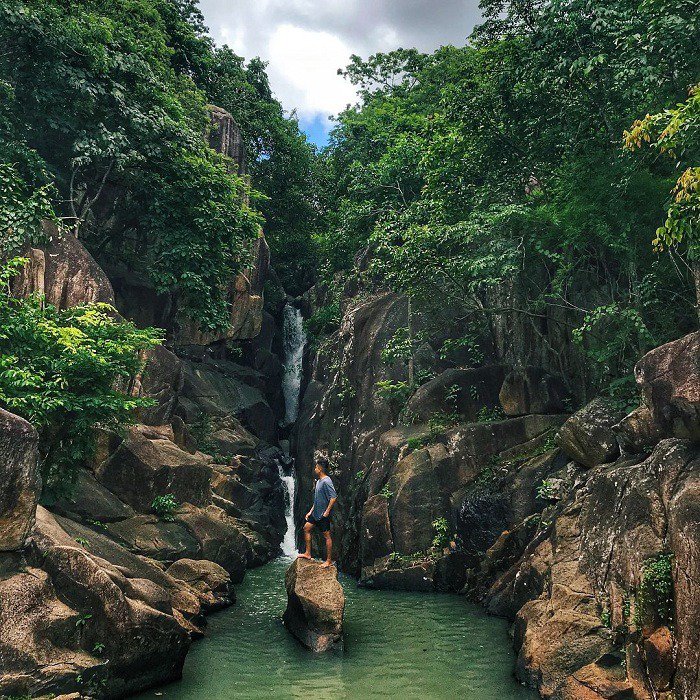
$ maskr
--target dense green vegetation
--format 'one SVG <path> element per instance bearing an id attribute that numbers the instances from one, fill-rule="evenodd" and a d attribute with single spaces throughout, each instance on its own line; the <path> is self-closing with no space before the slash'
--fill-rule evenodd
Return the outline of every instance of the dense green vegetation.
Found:
<path id="1" fill-rule="evenodd" d="M 359 89 L 360 103 L 341 114 L 326 156 L 333 186 L 326 227 L 319 239 L 328 276 L 350 269 L 354 254 L 370 245 L 376 279 L 412 296 L 418 310 L 452 308 L 461 321 L 464 344 L 488 346 L 492 322 L 501 315 L 526 317 L 541 334 L 553 322 L 585 352 L 592 390 L 614 386 L 643 352 L 694 327 L 692 274 L 686 259 L 698 227 L 697 170 L 697 94 L 678 110 L 647 118 L 630 142 L 656 134 L 659 148 L 671 153 L 682 138 L 684 171 L 672 203 L 668 198 L 678 175 L 675 163 L 648 151 L 636 157 L 623 147 L 623 135 L 638 117 L 684 100 L 700 76 L 700 19 L 697 2 L 561 0 L 515 2 L 483 0 L 484 21 L 465 48 L 445 47 L 428 56 L 406 49 L 352 61 L 343 74 Z M 663 254 L 651 244 L 654 238 L 664 244 Z"/>
<path id="2" fill-rule="evenodd" d="M 632 363 L 646 350 L 695 327 L 700 268 L 696 251 L 700 218 L 698 108 L 700 17 L 696 0 L 613 0 L 482 0 L 483 21 L 465 47 L 443 47 L 429 55 L 407 48 L 352 61 L 341 73 L 358 89 L 358 103 L 339 114 L 328 148 L 317 154 L 272 94 L 263 62 L 212 44 L 195 0 L 48 0 L 8 0 L 0 10 L 0 254 L 6 258 L 28 242 L 41 243 L 40 220 L 54 217 L 79 236 L 102 264 L 124 266 L 146 276 L 205 329 L 222 329 L 228 312 L 224 286 L 246 263 L 260 223 L 264 223 L 278 280 L 295 295 L 320 280 L 326 301 L 306 324 L 316 340 L 338 327 L 342 288 L 362 255 L 361 288 L 390 287 L 411 297 L 413 312 L 443 327 L 406 329 L 387 345 L 387 361 L 410 364 L 416 348 L 428 339 L 443 359 L 455 355 L 473 364 L 500 360 L 494 336 L 498 323 L 528 322 L 543 343 L 558 334 L 547 350 L 566 376 L 572 356 L 561 357 L 564 345 L 577 345 L 586 367 L 580 380 L 591 392 L 624 390 Z M 209 103 L 230 110 L 243 133 L 253 187 L 206 145 Z M 406 378 L 376 388 L 398 411 L 415 387 L 431 376 L 412 366 Z"/>
<path id="3" fill-rule="evenodd" d="M 205 145 L 209 122 L 206 104 L 214 102 L 232 111 L 247 141 L 252 175 L 264 197 L 259 206 L 267 217 L 270 242 L 276 256 L 299 260 L 310 255 L 287 255 L 286 251 L 310 246 L 308 233 L 315 217 L 308 204 L 313 152 L 293 119 L 288 119 L 271 93 L 261 61 L 245 62 L 226 47 L 217 50 L 206 35 L 196 3 L 186 0 L 61 1 L 11 0 L 0 7 L 0 193 L 0 224 L 6 253 L 37 233 L 37 220 L 54 212 L 83 240 L 101 262 L 121 264 L 148 274 L 158 291 L 171 293 L 176 303 L 208 329 L 224 327 L 228 313 L 222 287 L 246 262 L 262 216 L 246 204 L 246 183 L 228 171 L 225 161 Z"/>
<path id="4" fill-rule="evenodd" d="M 0 405 L 30 421 L 40 433 L 41 470 L 45 494 L 59 495 L 68 492 L 79 469 L 92 455 L 96 437 L 95 427 L 117 429 L 131 420 L 135 408 L 149 404 L 150 400 L 129 396 L 118 388 L 120 382 L 124 388 L 142 365 L 139 353 L 160 342 L 156 330 L 138 330 L 131 323 L 114 318 L 114 309 L 105 304 L 91 304 L 60 311 L 45 303 L 38 296 L 21 301 L 11 296 L 9 285 L 11 278 L 20 271 L 27 260 L 17 257 L 0 267 Z"/>

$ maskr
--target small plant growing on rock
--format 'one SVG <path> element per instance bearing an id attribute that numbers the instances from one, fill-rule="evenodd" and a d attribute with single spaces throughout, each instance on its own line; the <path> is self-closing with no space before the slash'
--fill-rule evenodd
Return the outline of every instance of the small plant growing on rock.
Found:
<path id="1" fill-rule="evenodd" d="M 637 627 L 641 627 L 650 616 L 657 616 L 660 621 L 669 624 L 672 620 L 673 596 L 672 563 L 672 555 L 665 553 L 646 561 L 642 567 L 642 574 L 636 598 L 634 621 Z"/>
<path id="2" fill-rule="evenodd" d="M 85 614 L 80 614 L 75 622 L 75 626 L 80 628 L 85 626 L 89 620 L 93 617 L 92 614 L 87 613 Z"/>
<path id="3" fill-rule="evenodd" d="M 383 497 L 388 501 L 393 495 L 393 491 L 392 493 L 389 489 L 388 484 L 385 484 L 379 493 L 379 495 Z"/>
<path id="4" fill-rule="evenodd" d="M 538 499 L 545 500 L 553 500 L 554 496 L 554 485 L 551 480 L 544 479 L 536 489 L 536 495 Z"/>
<path id="5" fill-rule="evenodd" d="M 365 475 L 365 471 L 364 470 L 360 470 L 356 472 L 355 477 L 356 481 L 361 481 L 363 480 Z"/>
<path id="6" fill-rule="evenodd" d="M 94 644 L 92 651 L 93 654 L 100 655 L 104 652 L 105 648 L 105 644 L 101 643 L 102 642 L 98 642 Z"/>
<path id="7" fill-rule="evenodd" d="M 90 545 L 90 543 L 88 539 L 77 537 L 79 538 L 75 538 L 76 543 L 80 544 L 83 547 L 87 549 Z"/>
<path id="8" fill-rule="evenodd" d="M 432 543 L 433 548 L 441 551 L 442 550 L 449 546 L 450 542 L 447 520 L 443 517 L 434 520 L 432 524 L 434 535 Z"/>
<path id="9" fill-rule="evenodd" d="M 607 607 L 602 610 L 600 618 L 601 619 L 601 623 L 604 627 L 609 628 L 611 627 L 611 615 L 610 611 Z"/>
<path id="10" fill-rule="evenodd" d="M 105 523 L 99 520 L 91 519 L 87 519 L 87 521 L 86 522 L 94 527 L 101 529 L 107 529 L 107 527 Z"/>
<path id="11" fill-rule="evenodd" d="M 165 494 L 154 498 L 151 505 L 153 511 L 162 521 L 172 522 L 174 519 L 174 513 L 179 505 L 172 494 Z"/>
<path id="12" fill-rule="evenodd" d="M 395 409 L 400 409 L 406 403 L 412 392 L 411 388 L 407 382 L 393 382 L 389 380 L 380 380 L 375 385 L 376 395 L 385 400 Z"/>
<path id="13" fill-rule="evenodd" d="M 413 450 L 419 449 L 426 445 L 426 439 L 425 435 L 420 437 L 412 437 L 408 439 L 406 444 L 408 449 Z"/>
<path id="14" fill-rule="evenodd" d="M 489 407 L 485 406 L 479 410 L 477 417 L 478 422 L 493 422 L 503 420 L 506 418 L 505 414 L 500 406 Z"/>

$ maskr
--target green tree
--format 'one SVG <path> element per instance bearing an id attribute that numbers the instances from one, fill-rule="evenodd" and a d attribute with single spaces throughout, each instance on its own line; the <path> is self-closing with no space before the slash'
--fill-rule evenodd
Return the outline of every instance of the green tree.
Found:
<path id="1" fill-rule="evenodd" d="M 90 304 L 59 311 L 38 297 L 21 300 L 10 296 L 9 282 L 27 261 L 16 257 L 0 267 L 0 405 L 32 422 L 40 432 L 41 468 L 45 492 L 56 496 L 68 492 L 79 469 L 92 455 L 95 441 L 95 428 L 116 429 L 129 422 L 135 408 L 150 404 L 150 400 L 128 396 L 113 387 L 132 378 L 142 366 L 138 352 L 159 343 L 158 331 L 152 329 L 138 330 L 130 323 L 117 318 L 112 308 L 105 304 Z"/>

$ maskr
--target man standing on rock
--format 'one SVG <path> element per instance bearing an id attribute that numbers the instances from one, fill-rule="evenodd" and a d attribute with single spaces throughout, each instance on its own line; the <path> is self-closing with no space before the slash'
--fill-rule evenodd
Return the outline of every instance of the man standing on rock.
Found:
<path id="1" fill-rule="evenodd" d="M 306 549 L 299 557 L 311 559 L 312 528 L 316 525 L 324 535 L 326 546 L 326 559 L 322 566 L 324 568 L 332 566 L 332 542 L 330 530 L 330 515 L 337 498 L 336 492 L 331 479 L 327 474 L 328 460 L 323 457 L 317 457 L 314 469 L 316 479 L 313 506 L 305 516 L 304 535 Z"/>

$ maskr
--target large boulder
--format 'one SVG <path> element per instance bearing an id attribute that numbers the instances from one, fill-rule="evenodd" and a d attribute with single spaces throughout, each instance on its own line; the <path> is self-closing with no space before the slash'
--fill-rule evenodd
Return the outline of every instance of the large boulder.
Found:
<path id="1" fill-rule="evenodd" d="M 383 496 L 378 494 L 368 498 L 363 507 L 361 526 L 361 562 L 363 566 L 372 565 L 375 560 L 388 556 L 395 549 L 391 533 L 391 526 L 388 509 L 388 500 Z"/>
<path id="2" fill-rule="evenodd" d="M 85 469 L 80 469 L 77 474 L 76 481 L 69 496 L 65 496 L 56 501 L 53 506 L 54 511 L 85 522 L 104 524 L 130 518 L 136 514 L 133 508 L 122 501 L 113 493 L 96 480 L 93 474 Z"/>
<path id="3" fill-rule="evenodd" d="M 115 306 L 115 296 L 110 282 L 106 274 L 76 237 L 68 232 L 60 234 L 55 224 L 45 220 L 42 224 L 43 231 L 49 238 L 49 242 L 44 248 L 30 249 L 25 253 L 30 262 L 13 282 L 13 294 L 22 297 L 32 294 L 42 294 L 48 302 L 61 310 L 82 304 L 100 302 Z"/>
<path id="4" fill-rule="evenodd" d="M 39 507 L 34 535 L 35 545 L 24 560 L 16 554 L 0 554 L 0 625 L 3 631 L 0 641 L 0 696 L 25 696 L 85 692 L 86 687 L 103 698 L 116 698 L 180 678 L 190 638 L 170 604 L 168 590 L 154 581 L 138 578 L 128 568 L 116 566 L 78 545 L 47 511 Z M 175 581 L 161 572 L 160 576 L 185 590 L 186 584 Z M 131 556 L 135 566 L 143 567 L 138 558 Z"/>
<path id="5" fill-rule="evenodd" d="M 644 404 L 649 410 L 653 421 L 659 426 L 665 435 L 700 440 L 700 332 L 695 332 L 680 339 L 661 346 L 646 354 L 635 366 L 635 378 L 640 388 Z"/>
<path id="6" fill-rule="evenodd" d="M 696 445 L 687 440 L 667 439 L 660 442 L 649 457 L 636 463 L 629 458 L 596 467 L 587 474 L 586 488 L 576 491 L 570 501 L 539 524 L 539 529 L 516 562 L 496 579 L 486 598 L 488 609 L 499 614 L 515 615 L 514 642 L 519 651 L 517 674 L 521 680 L 539 688 L 541 694 L 554 700 L 603 697 L 660 698 L 673 691 L 677 697 L 700 698 L 697 670 L 700 644 L 696 622 L 699 614 L 697 543 L 700 537 L 700 456 Z M 664 597 L 657 597 L 669 585 L 673 597 L 668 611 Z M 668 627 L 672 619 L 674 627 L 672 639 Z M 647 571 L 655 572 L 650 580 Z"/>
<path id="7" fill-rule="evenodd" d="M 650 451 L 664 436 L 664 431 L 655 421 L 650 410 L 647 406 L 640 406 L 624 417 L 620 422 L 613 426 L 622 454 L 636 454 Z"/>
<path id="8" fill-rule="evenodd" d="M 569 418 L 560 429 L 557 438 L 557 443 L 564 453 L 583 466 L 590 467 L 612 461 L 619 453 L 619 446 L 616 434 L 612 428 L 624 418 L 625 412 L 611 401 L 604 398 L 597 398 Z"/>
<path id="9" fill-rule="evenodd" d="M 342 650 L 343 636 L 343 618 L 345 603 L 343 588 L 338 581 L 335 567 L 322 568 L 320 562 L 299 558 L 288 569 L 285 576 L 285 582 L 288 598 L 288 603 L 283 618 L 285 624 L 292 634 L 305 646 L 315 652 L 323 652 L 334 648 Z"/>
<path id="10" fill-rule="evenodd" d="M 359 583 L 363 587 L 386 590 L 429 592 L 434 590 L 434 562 L 428 560 L 424 561 L 403 562 L 395 561 L 389 556 L 375 561 L 374 565 L 363 567 Z"/>
<path id="11" fill-rule="evenodd" d="M 435 378 L 420 386 L 408 402 L 405 410 L 415 421 L 426 422 L 438 413 L 456 413 L 468 421 L 476 420 L 480 410 L 484 407 L 493 407 L 499 404 L 499 390 L 504 380 L 506 369 L 501 366 L 488 366 L 474 369 L 448 369 Z"/>
<path id="12" fill-rule="evenodd" d="M 148 397 L 155 401 L 155 405 L 138 409 L 138 419 L 141 423 L 151 425 L 161 425 L 170 423 L 177 403 L 178 394 L 182 388 L 183 378 L 182 362 L 177 356 L 161 345 L 141 352 L 141 359 L 144 364 L 144 369 L 133 380 L 130 393 L 134 395 Z"/>
<path id="13" fill-rule="evenodd" d="M 264 378 L 257 373 L 231 362 L 223 361 L 206 360 L 202 362 L 186 362 L 181 404 L 186 422 L 194 423 L 200 420 L 209 421 L 214 431 L 229 427 L 231 417 L 237 419 L 257 437 L 268 442 L 275 442 L 277 434 L 277 425 L 273 411 L 266 402 L 264 394 Z"/>
<path id="14" fill-rule="evenodd" d="M 188 502 L 200 507 L 211 502 L 211 490 L 210 481 L 212 469 L 201 457 L 184 451 L 167 437 L 136 427 L 131 428 L 127 436 L 112 455 L 98 469 L 96 475 L 99 482 L 126 503 L 139 512 L 144 513 L 150 512 L 153 498 L 171 493 L 178 502 Z"/>
<path id="15" fill-rule="evenodd" d="M 105 526 L 106 532 L 114 539 L 135 554 L 148 557 L 157 561 L 171 562 L 184 557 L 194 557 L 198 555 L 200 547 L 198 542 L 182 524 L 175 522 L 162 521 L 153 515 L 134 515 L 136 516 L 118 522 L 110 523 Z"/>
<path id="16" fill-rule="evenodd" d="M 36 508 L 40 490 L 40 481 L 37 462 L 38 456 L 38 435 L 29 422 L 0 408 L 0 551 L 9 551 L 21 548 L 34 522 Z"/>
<path id="17" fill-rule="evenodd" d="M 206 560 L 180 559 L 167 569 L 167 573 L 174 578 L 185 582 L 200 594 L 203 609 L 210 611 L 217 610 L 232 604 L 236 600 L 235 593 L 230 577 L 224 568 L 213 562 Z"/>
<path id="18" fill-rule="evenodd" d="M 201 557 L 216 563 L 226 570 L 235 584 L 243 580 L 248 563 L 252 560 L 252 547 L 247 530 L 240 522 L 230 517 L 221 509 L 212 505 L 202 509 L 186 504 L 180 508 L 175 516 L 178 522 L 183 524 L 199 544 Z"/>
<path id="19" fill-rule="evenodd" d="M 507 416 L 518 416 L 534 414 L 563 413 L 568 392 L 561 378 L 553 375 L 539 367 L 517 367 L 507 374 L 499 393 L 499 399 L 504 411 Z"/>

